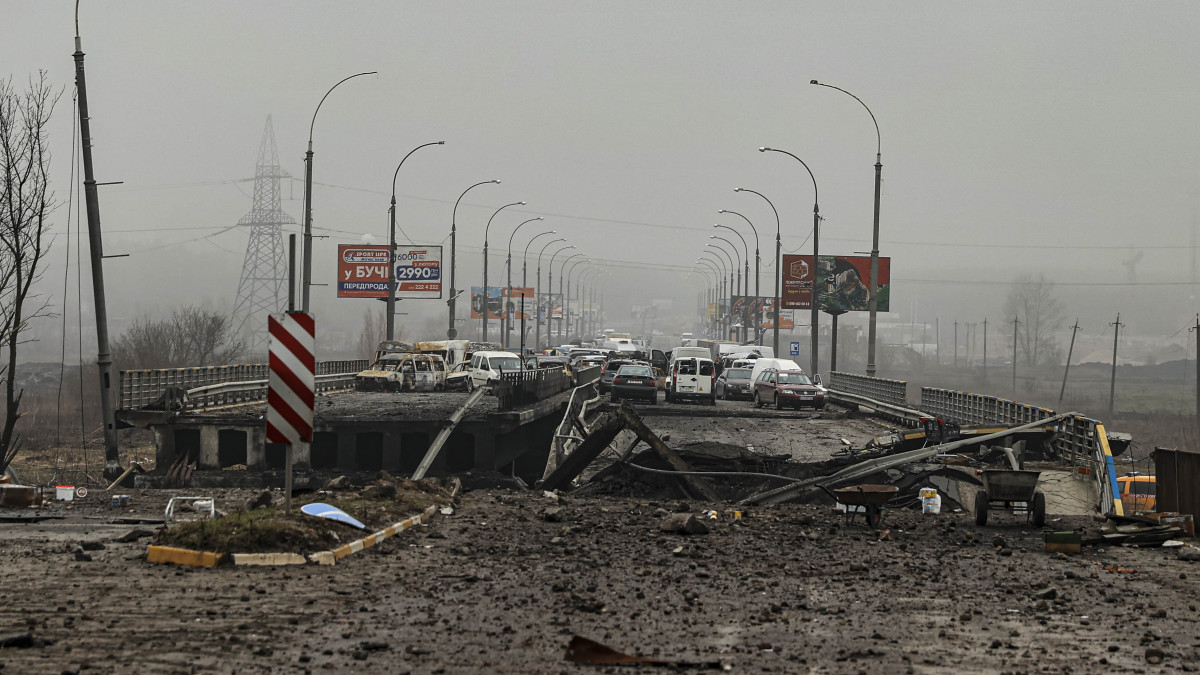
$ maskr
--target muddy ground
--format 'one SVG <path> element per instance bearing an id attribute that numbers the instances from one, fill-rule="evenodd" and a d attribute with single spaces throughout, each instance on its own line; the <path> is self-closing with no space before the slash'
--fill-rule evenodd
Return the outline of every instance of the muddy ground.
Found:
<path id="1" fill-rule="evenodd" d="M 1081 556 L 1043 553 L 1040 535 L 1014 516 L 993 514 L 990 526 L 977 529 L 970 514 L 923 515 L 911 509 L 885 513 L 886 540 L 822 506 L 785 505 L 747 509 L 737 521 L 733 505 L 615 497 L 547 497 L 543 493 L 482 489 L 462 493 L 455 511 L 330 566 L 195 569 L 145 563 L 146 539 L 127 544 L 114 541 L 137 526 L 112 523 L 114 517 L 159 517 L 171 492 L 135 490 L 130 508 L 113 510 L 103 497 L 44 509 L 67 519 L 0 525 L 0 636 L 30 632 L 35 646 L 0 650 L 0 673 L 330 673 L 564 673 L 631 672 L 618 667 L 573 664 L 563 658 L 572 636 L 584 636 L 631 654 L 696 664 L 716 663 L 736 672 L 1151 672 L 1200 668 L 1199 564 L 1184 562 L 1165 549 L 1087 548 Z M 697 513 L 711 529 L 706 535 L 660 532 L 665 513 Z M 252 491 L 216 490 L 219 508 L 232 508 L 255 495 Z M 1056 530 L 1094 525 L 1089 518 L 1069 517 L 1050 522 Z M 85 541 L 104 545 L 78 561 L 76 547 Z"/>

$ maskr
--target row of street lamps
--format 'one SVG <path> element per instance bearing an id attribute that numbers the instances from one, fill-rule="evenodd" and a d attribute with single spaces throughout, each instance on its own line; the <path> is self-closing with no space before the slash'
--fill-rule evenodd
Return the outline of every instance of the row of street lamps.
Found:
<path id="1" fill-rule="evenodd" d="M 879 220 L 881 177 L 881 142 L 878 124 L 873 113 L 859 97 L 839 87 L 812 80 L 810 84 L 835 89 L 850 96 L 860 103 L 871 117 L 877 134 L 877 147 L 875 171 L 873 224 L 870 272 L 870 279 L 867 375 L 873 377 L 876 373 L 876 352 L 879 258 Z M 817 275 L 817 265 L 819 250 L 820 215 L 817 182 L 808 164 L 790 151 L 760 146 L 759 152 L 776 152 L 788 155 L 799 162 L 809 174 L 814 188 L 813 221 L 813 287 L 811 295 L 810 336 L 810 365 L 813 373 L 818 373 L 818 334 L 817 330 L 821 285 Z M 773 349 L 777 355 L 780 349 L 779 341 L 781 296 L 780 283 L 782 274 L 781 251 L 781 233 L 779 213 L 769 198 L 757 191 L 739 187 L 734 192 L 750 192 L 762 198 L 770 205 L 776 219 L 775 284 L 772 312 L 772 321 L 774 330 Z M 716 276 L 714 286 L 718 307 L 723 293 L 726 298 L 731 294 L 722 290 L 726 270 L 729 269 L 729 288 L 733 289 L 733 259 L 724 248 L 711 244 L 707 248 L 714 248 L 723 253 L 730 266 L 726 268 L 719 256 L 698 259 L 697 264 L 704 264 L 705 268 L 693 268 L 707 280 L 709 270 Z M 738 212 L 721 209 L 717 213 L 728 213 L 739 216 L 752 228 L 756 242 L 755 297 L 761 297 L 758 286 L 760 261 L 757 231 L 750 219 Z M 746 291 L 749 291 L 748 259 L 749 255 L 745 240 L 734 228 L 719 224 L 714 227 L 732 230 L 742 240 L 744 257 L 740 257 L 740 263 L 746 270 Z M 737 248 L 730 240 L 715 236 L 709 237 L 727 242 L 737 258 Z M 756 332 L 761 325 L 761 316 L 756 312 L 755 322 Z"/>
<path id="2" fill-rule="evenodd" d="M 339 86 L 350 79 L 377 73 L 370 71 L 355 74 L 340 80 L 324 94 L 313 114 L 305 159 L 305 184 L 304 189 L 305 209 L 303 227 L 303 264 L 301 274 L 301 305 L 304 312 L 309 312 L 312 265 L 312 227 L 313 133 L 317 114 L 326 99 Z M 444 144 L 445 140 L 421 144 L 408 152 L 397 166 L 393 176 L 391 199 L 389 209 L 389 235 L 388 239 L 389 261 L 386 319 L 386 339 L 393 340 L 395 333 L 395 289 L 396 285 L 394 256 L 396 245 L 396 183 L 400 169 L 408 158 L 421 148 Z M 501 184 L 499 179 L 477 182 L 464 190 L 455 202 L 452 214 L 450 258 L 447 338 L 457 338 L 456 319 L 457 297 L 461 294 L 456 287 L 457 210 L 462 200 L 472 189 L 489 184 Z M 489 312 L 487 307 L 489 234 L 492 222 L 501 211 L 512 206 L 525 205 L 524 200 L 503 205 L 494 211 L 485 226 L 483 253 L 484 262 L 483 275 L 482 339 L 486 341 L 488 333 Z M 510 234 L 506 261 L 508 300 L 512 298 L 512 244 L 517 230 L 528 223 L 543 220 L 541 216 L 521 222 Z M 539 237 L 555 234 L 555 229 L 536 234 L 525 246 L 522 270 L 522 288 L 527 287 L 527 261 L 529 245 Z M 536 284 L 540 288 L 542 255 L 550 245 L 567 241 L 563 237 L 547 242 L 539 253 Z M 502 341 L 507 349 L 510 330 L 510 312 L 503 310 Z M 525 349 L 525 292 L 521 292 L 521 350 Z M 549 287 L 553 288 L 553 267 L 555 256 L 576 246 L 569 245 L 558 249 L 550 256 Z M 568 294 L 570 291 L 570 276 L 582 260 L 566 271 Z M 561 270 L 565 270 L 567 263 L 584 254 L 578 253 L 562 261 Z M 535 341 L 539 345 L 541 340 L 539 319 Z M 560 270 L 560 293 L 562 289 L 562 274 Z M 566 308 L 564 319 L 570 316 Z"/>

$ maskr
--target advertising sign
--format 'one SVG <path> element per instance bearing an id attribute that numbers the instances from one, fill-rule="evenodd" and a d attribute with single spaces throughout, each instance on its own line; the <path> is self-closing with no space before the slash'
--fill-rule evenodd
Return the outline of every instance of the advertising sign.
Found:
<path id="1" fill-rule="evenodd" d="M 774 301 L 774 297 L 765 297 L 761 298 L 762 306 L 762 321 L 760 325 L 760 329 L 774 329 L 773 311 Z M 781 309 L 779 313 L 780 323 L 780 330 L 794 330 L 795 327 L 793 315 L 793 311 L 788 309 Z"/>
<path id="2" fill-rule="evenodd" d="M 489 319 L 501 319 L 506 306 L 511 315 L 518 320 L 521 318 L 520 307 L 520 298 L 523 296 L 527 298 L 527 312 L 532 312 L 532 300 L 534 293 L 533 288 L 512 288 L 512 300 L 507 302 L 509 296 L 507 287 L 488 287 L 486 303 Z M 472 286 L 471 291 L 471 318 L 482 319 L 485 303 L 482 292 L 482 287 Z"/>
<path id="3" fill-rule="evenodd" d="M 821 256 L 814 267 L 812 255 L 783 255 L 781 300 L 783 308 L 811 309 L 814 284 L 819 284 L 819 310 L 869 311 L 870 256 Z M 879 270 L 877 312 L 889 312 L 890 286 L 890 258 L 880 256 L 878 266 Z"/>
<path id="4" fill-rule="evenodd" d="M 538 294 L 538 305 L 537 314 L 539 321 L 545 321 L 548 319 L 561 319 L 563 310 L 563 294 L 551 293 Z"/>
<path id="5" fill-rule="evenodd" d="M 338 248 L 337 298 L 386 298 L 388 277 L 388 246 L 382 245 L 342 244 Z M 396 267 L 397 297 L 415 299 L 437 299 L 442 297 L 441 246 L 397 246 Z"/>
<path id="6" fill-rule="evenodd" d="M 387 245 L 338 245 L 337 298 L 387 298 L 388 261 Z"/>
<path id="7" fill-rule="evenodd" d="M 395 276 L 397 283 L 397 297 L 415 299 L 440 299 L 442 295 L 442 246 L 409 246 L 398 245 L 396 251 Z"/>

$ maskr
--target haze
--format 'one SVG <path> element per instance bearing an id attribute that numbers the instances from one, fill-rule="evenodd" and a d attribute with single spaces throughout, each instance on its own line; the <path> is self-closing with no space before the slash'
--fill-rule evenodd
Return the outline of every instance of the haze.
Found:
<path id="1" fill-rule="evenodd" d="M 892 257 L 891 322 L 1000 321 L 1007 285 L 1022 272 L 1045 273 L 1086 334 L 1103 335 L 1118 311 L 1129 335 L 1183 345 L 1196 310 L 1197 127 L 1200 5 L 1190 2 L 1006 2 L 1002 3 L 686 2 L 85 2 L 79 11 L 98 181 L 124 181 L 99 192 L 106 253 L 106 270 L 112 334 L 117 337 L 132 320 L 191 303 L 229 312 L 235 297 L 249 230 L 232 226 L 250 210 L 255 164 L 266 117 L 272 116 L 281 163 L 296 179 L 284 185 L 284 210 L 300 222 L 304 152 L 315 108 L 329 86 L 358 71 L 380 71 L 344 84 L 325 102 L 314 125 L 314 227 L 314 284 L 312 306 L 321 327 L 353 335 L 376 301 L 334 298 L 335 245 L 360 241 L 364 233 L 386 242 L 391 180 L 400 158 L 419 144 L 444 139 L 447 145 L 422 149 L 404 164 L 397 181 L 399 240 L 433 245 L 447 239 L 454 200 L 472 183 L 498 177 L 503 184 L 474 189 L 459 208 L 458 287 L 480 285 L 484 223 L 499 205 L 524 200 L 495 218 L 490 236 L 492 285 L 498 285 L 509 235 L 518 222 L 541 215 L 513 240 L 517 254 L 532 235 L 551 228 L 611 273 L 603 282 L 610 326 L 633 328 L 628 307 L 656 298 L 672 299 L 677 310 L 663 330 L 680 331 L 704 287 L 688 271 L 720 221 L 754 240 L 742 221 L 717 209 L 743 212 L 759 229 L 764 296 L 772 288 L 774 217 L 763 200 L 732 189 L 741 186 L 769 195 L 780 213 L 784 252 L 811 252 L 813 186 L 802 166 L 783 155 L 756 152 L 763 145 L 789 150 L 810 165 L 820 188 L 822 254 L 870 250 L 876 135 L 869 115 L 849 96 L 807 83 L 814 78 L 854 92 L 875 112 L 882 140 L 881 255 Z M 0 74 L 21 83 L 42 69 L 64 92 L 53 122 L 53 182 L 62 206 L 42 288 L 56 311 L 77 315 L 73 240 L 67 279 L 67 214 L 71 181 L 74 2 L 5 0 L 0 3 Z M 445 301 L 405 301 L 398 321 L 412 337 L 441 338 L 445 330 Z M 58 358 L 61 323 L 42 320 L 26 359 Z M 82 304 L 91 307 L 85 248 Z"/>

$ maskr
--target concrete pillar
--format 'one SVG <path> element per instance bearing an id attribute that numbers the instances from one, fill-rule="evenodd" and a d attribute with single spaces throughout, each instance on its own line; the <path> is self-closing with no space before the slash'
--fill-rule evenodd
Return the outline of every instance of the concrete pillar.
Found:
<path id="1" fill-rule="evenodd" d="M 200 452 L 198 460 L 198 467 L 201 469 L 220 469 L 219 460 L 219 428 L 213 425 L 204 425 L 199 428 L 200 434 Z"/>
<path id="2" fill-rule="evenodd" d="M 395 429 L 383 431 L 381 466 L 384 470 L 394 474 L 399 471 L 401 464 L 401 436 Z"/>
<path id="3" fill-rule="evenodd" d="M 156 448 L 155 463 L 156 469 L 165 473 L 177 458 L 174 440 L 174 428 L 170 425 L 156 425 L 151 427 L 154 434 Z"/>
<path id="4" fill-rule="evenodd" d="M 265 427 L 249 427 L 244 429 L 246 436 L 246 463 L 248 469 L 262 470 L 266 468 L 265 439 Z"/>

